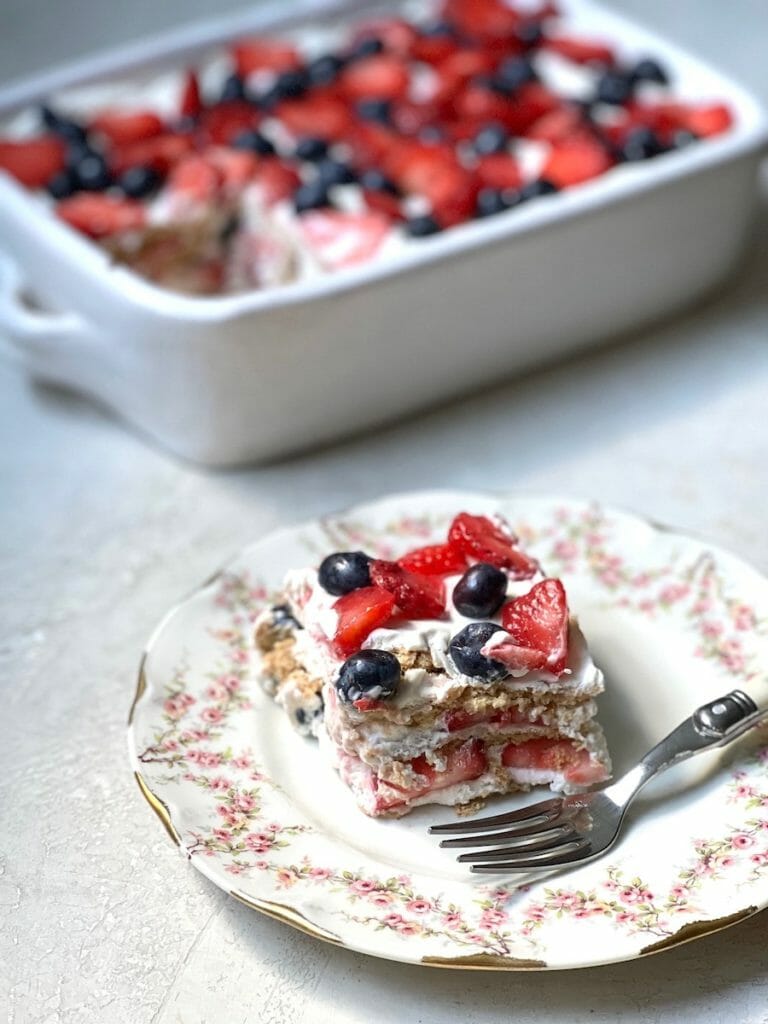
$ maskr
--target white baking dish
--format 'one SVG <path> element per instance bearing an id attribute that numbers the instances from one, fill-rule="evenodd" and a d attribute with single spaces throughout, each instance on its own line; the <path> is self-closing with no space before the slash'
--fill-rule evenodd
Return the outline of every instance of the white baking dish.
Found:
<path id="1" fill-rule="evenodd" d="M 735 110 L 736 126 L 724 135 L 636 166 L 625 166 L 596 181 L 488 220 L 468 224 L 427 240 L 394 262 L 381 262 L 276 290 L 216 298 L 189 298 L 153 286 L 126 269 L 113 267 L 99 249 L 58 221 L 13 181 L 0 173 L 0 239 L 10 259 L 4 265 L 0 295 L 0 324 L 33 377 L 90 394 L 169 450 L 203 464 L 224 466 L 271 458 L 404 414 L 659 317 L 690 302 L 716 284 L 730 270 L 747 236 L 756 190 L 756 169 L 768 136 L 765 118 L 755 100 L 728 79 L 653 34 L 586 0 L 564 4 L 576 29 L 617 41 L 626 55 L 655 55 L 672 69 L 682 98 L 724 99 Z M 323 18 L 370 5 L 313 3 L 258 8 L 246 17 L 216 21 L 93 59 L 0 92 L 0 115 L 73 84 L 110 77 L 159 63 L 174 65 L 217 42 L 250 31 L 281 29 L 306 21 L 308 11 Z"/>

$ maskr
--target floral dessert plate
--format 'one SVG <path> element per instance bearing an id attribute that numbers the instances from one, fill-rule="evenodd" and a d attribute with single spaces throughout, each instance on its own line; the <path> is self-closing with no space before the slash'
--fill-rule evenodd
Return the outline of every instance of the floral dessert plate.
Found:
<path id="1" fill-rule="evenodd" d="M 599 712 L 618 775 L 699 704 L 766 674 L 768 663 L 768 581 L 735 557 L 696 539 L 658 527 L 624 512 L 578 501 L 453 492 L 427 492 L 396 496 L 271 534 L 251 546 L 165 618 L 146 647 L 130 721 L 130 753 L 139 786 L 185 857 L 215 884 L 250 906 L 325 940 L 380 957 L 435 966 L 498 969 L 550 969 L 592 966 L 649 954 L 738 922 L 768 905 L 768 732 L 762 728 L 727 747 L 677 766 L 649 785 L 635 804 L 618 845 L 602 859 L 551 876 L 473 876 L 426 833 L 427 825 L 452 818 L 449 807 L 422 807 L 400 820 L 367 819 L 353 804 L 352 796 L 321 756 L 316 743 L 294 733 L 284 712 L 259 689 L 251 627 L 259 611 L 279 589 L 284 573 L 339 549 L 361 548 L 382 558 L 440 538 L 456 512 L 503 513 L 549 573 L 561 577 L 607 683 Z M 488 812 L 505 810 L 542 798 L 542 791 L 489 801 Z"/>

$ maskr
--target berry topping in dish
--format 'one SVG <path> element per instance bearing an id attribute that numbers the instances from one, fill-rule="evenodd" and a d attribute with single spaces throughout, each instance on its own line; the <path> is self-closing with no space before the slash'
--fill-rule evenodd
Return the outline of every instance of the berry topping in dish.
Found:
<path id="1" fill-rule="evenodd" d="M 36 112 L 24 111 L 2 131 L 0 168 L 40 195 L 66 224 L 102 245 L 113 258 L 158 284 L 192 294 L 216 294 L 276 286 L 398 255 L 474 219 L 515 215 L 520 206 L 607 175 L 638 173 L 637 166 L 728 130 L 733 115 L 717 98 L 685 95 L 670 69 L 651 54 L 631 51 L 615 40 L 587 37 L 551 4 L 517 6 L 506 0 L 422 0 L 406 10 L 330 30 L 297 31 L 289 38 L 239 38 L 174 76 L 158 76 L 156 89 L 126 84 L 118 100 L 101 106 L 82 89 L 54 97 Z"/>
<path id="2" fill-rule="evenodd" d="M 331 553 L 315 568 L 294 570 L 286 577 L 281 604 L 266 610 L 255 625 L 260 682 L 288 713 L 299 732 L 315 735 L 365 814 L 399 816 L 422 804 L 434 802 L 473 807 L 488 796 L 544 784 L 565 791 L 608 778 L 609 762 L 593 699 L 603 690 L 603 678 L 570 611 L 562 581 L 545 576 L 503 519 L 463 512 L 454 517 L 436 543 L 401 552 L 398 561 L 373 558 L 363 551 Z"/>

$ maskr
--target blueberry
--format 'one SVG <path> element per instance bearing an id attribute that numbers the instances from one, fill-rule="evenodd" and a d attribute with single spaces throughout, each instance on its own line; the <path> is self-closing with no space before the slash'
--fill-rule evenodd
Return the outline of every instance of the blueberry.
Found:
<path id="1" fill-rule="evenodd" d="M 59 200 L 67 198 L 77 190 L 78 186 L 77 177 L 71 169 L 64 168 L 50 179 L 46 186 L 47 191 L 54 199 Z"/>
<path id="2" fill-rule="evenodd" d="M 391 103 L 389 100 L 377 98 L 361 99 L 356 106 L 356 111 L 360 119 L 385 124 L 390 123 L 391 111 Z"/>
<path id="3" fill-rule="evenodd" d="M 536 80 L 537 76 L 534 68 L 529 58 L 523 56 L 507 57 L 498 67 L 493 83 L 495 89 L 504 93 L 512 93 L 525 84 Z"/>
<path id="4" fill-rule="evenodd" d="M 510 205 L 505 197 L 503 192 L 495 189 L 486 188 L 480 191 L 477 198 L 476 211 L 477 216 L 482 218 L 500 213 L 508 209 Z"/>
<path id="5" fill-rule="evenodd" d="M 466 617 L 479 619 L 488 618 L 496 613 L 506 597 L 507 585 L 507 577 L 504 572 L 490 564 L 481 562 L 470 567 L 456 584 L 453 591 L 453 603 L 460 614 Z"/>
<path id="6" fill-rule="evenodd" d="M 632 78 L 635 82 L 646 81 L 653 82 L 661 85 L 665 85 L 669 84 L 669 76 L 666 70 L 654 59 L 647 58 L 641 60 L 632 68 L 630 73 Z"/>
<path id="7" fill-rule="evenodd" d="M 309 210 L 332 206 L 327 187 L 320 179 L 303 184 L 297 189 L 294 195 L 294 208 L 298 214 Z"/>
<path id="8" fill-rule="evenodd" d="M 68 167 L 75 169 L 80 162 L 90 155 L 99 158 L 99 154 L 86 141 L 80 140 L 74 140 L 68 144 L 65 155 L 65 162 Z"/>
<path id="9" fill-rule="evenodd" d="M 257 131 L 253 130 L 249 130 L 238 134 L 231 143 L 232 147 L 236 149 L 251 151 L 259 155 L 268 156 L 275 154 L 275 148 L 271 141 Z"/>
<path id="10" fill-rule="evenodd" d="M 352 169 L 346 164 L 329 158 L 325 158 L 317 163 L 318 180 L 327 188 L 337 185 L 348 184 L 356 181 L 356 177 Z"/>
<path id="11" fill-rule="evenodd" d="M 345 661 L 340 670 L 335 687 L 343 703 L 351 703 L 362 698 L 379 700 L 391 698 L 397 690 L 401 675 L 401 667 L 396 657 L 387 651 L 372 649 L 366 649 L 358 652 Z"/>
<path id="12" fill-rule="evenodd" d="M 421 36 L 428 38 L 447 38 L 452 39 L 456 38 L 456 31 L 454 27 L 450 22 L 442 20 L 436 20 L 419 26 L 419 32 Z"/>
<path id="13" fill-rule="evenodd" d="M 472 622 L 452 638 L 449 647 L 450 654 L 457 669 L 464 675 L 492 682 L 504 677 L 509 674 L 505 665 L 481 654 L 481 649 L 494 633 L 498 632 L 501 627 L 492 622 Z"/>
<path id="14" fill-rule="evenodd" d="M 86 139 L 86 131 L 81 125 L 69 119 L 63 117 L 47 106 L 41 106 L 41 116 L 44 126 L 67 141 L 74 142 L 85 143 Z"/>
<path id="15" fill-rule="evenodd" d="M 483 126 L 475 137 L 473 144 L 475 152 L 480 155 L 487 155 L 501 153 L 506 151 L 508 142 L 508 134 L 505 128 L 500 124 L 493 122 Z"/>
<path id="16" fill-rule="evenodd" d="M 290 631 L 303 628 L 296 618 L 295 618 L 289 605 L 285 604 L 276 605 L 271 608 L 272 625 L 274 629 L 281 631 Z"/>
<path id="17" fill-rule="evenodd" d="M 308 88 L 309 82 L 307 72 L 301 69 L 293 69 L 279 73 L 277 76 L 273 88 L 279 99 L 288 99 L 297 98 L 303 95 Z"/>
<path id="18" fill-rule="evenodd" d="M 318 57 L 311 61 L 307 67 L 307 74 L 308 80 L 311 85 L 327 85 L 334 81 L 344 66 L 345 62 L 341 57 L 331 54 L 327 54 Z"/>
<path id="19" fill-rule="evenodd" d="M 629 132 L 626 136 L 620 148 L 619 154 L 621 159 L 628 162 L 641 161 L 658 155 L 663 152 L 665 148 L 658 137 L 651 129 L 644 127 L 638 127 Z"/>
<path id="20" fill-rule="evenodd" d="M 406 232 L 410 237 L 419 238 L 435 234 L 441 231 L 440 226 L 434 218 L 430 215 L 419 215 L 411 218 L 406 222 L 405 227 Z"/>
<path id="21" fill-rule="evenodd" d="M 621 72 L 611 70 L 604 73 L 597 82 L 596 98 L 598 102 L 613 105 L 623 105 L 631 98 L 633 87 L 633 81 L 629 76 Z"/>
<path id="22" fill-rule="evenodd" d="M 101 191 L 107 188 L 111 183 L 111 175 L 103 157 L 93 152 L 88 152 L 76 164 L 74 171 L 79 187 L 84 190 L 93 191 Z"/>
<path id="23" fill-rule="evenodd" d="M 374 36 L 367 36 L 358 41 L 349 53 L 349 59 L 359 59 L 380 54 L 384 49 L 384 45 L 381 39 Z"/>
<path id="24" fill-rule="evenodd" d="M 420 142 L 430 144 L 442 143 L 446 138 L 446 133 L 439 125 L 426 125 L 419 130 L 418 137 Z"/>
<path id="25" fill-rule="evenodd" d="M 384 175 L 380 170 L 374 169 L 369 169 L 362 172 L 359 178 L 359 183 L 362 188 L 369 191 L 384 192 L 388 193 L 399 198 L 400 191 L 396 184 Z"/>
<path id="26" fill-rule="evenodd" d="M 516 195 L 516 199 L 515 204 L 527 201 L 536 198 L 553 194 L 558 191 L 557 187 L 551 182 L 545 179 L 538 179 L 528 183 L 522 187 Z"/>
<path id="27" fill-rule="evenodd" d="M 160 183 L 160 176 L 151 166 L 136 166 L 128 169 L 117 179 L 117 184 L 126 196 L 133 198 L 142 198 L 150 194 L 157 189 Z"/>
<path id="28" fill-rule="evenodd" d="M 236 74 L 231 74 L 225 79 L 220 96 L 219 102 L 227 102 L 244 100 L 246 97 L 246 92 L 243 80 Z"/>
<path id="29" fill-rule="evenodd" d="M 688 130 L 681 129 L 674 133 L 671 140 L 673 148 L 683 148 L 698 140 L 698 136 L 694 133 Z"/>
<path id="30" fill-rule="evenodd" d="M 336 552 L 329 555 L 322 561 L 318 574 L 318 580 L 322 588 L 327 592 L 335 596 L 340 596 L 362 587 L 371 586 L 370 573 L 370 557 L 360 550 L 350 552 Z"/>
<path id="31" fill-rule="evenodd" d="M 534 20 L 529 20 L 521 24 L 516 30 L 515 35 L 519 43 L 526 49 L 532 49 L 540 45 L 544 38 L 544 32 L 540 23 Z"/>
<path id="32" fill-rule="evenodd" d="M 328 144 L 324 139 L 312 137 L 306 137 L 299 140 L 296 146 L 295 153 L 296 159 L 314 162 L 322 159 L 327 156 L 328 150 Z"/>

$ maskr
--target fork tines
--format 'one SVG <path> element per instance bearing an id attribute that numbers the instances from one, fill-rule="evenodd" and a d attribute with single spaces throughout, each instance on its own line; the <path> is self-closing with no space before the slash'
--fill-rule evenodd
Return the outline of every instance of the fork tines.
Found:
<path id="1" fill-rule="evenodd" d="M 460 835 L 483 831 L 487 828 L 505 827 L 517 823 L 524 825 L 541 825 L 554 820 L 560 813 L 562 806 L 562 798 L 552 798 L 508 813 L 460 822 L 452 822 L 428 827 L 429 834 L 449 834 Z"/>

